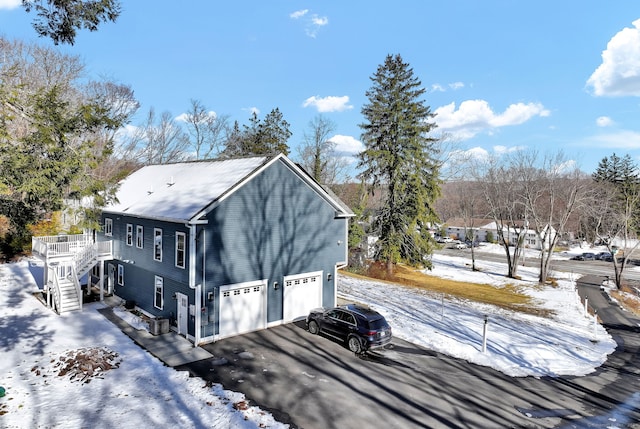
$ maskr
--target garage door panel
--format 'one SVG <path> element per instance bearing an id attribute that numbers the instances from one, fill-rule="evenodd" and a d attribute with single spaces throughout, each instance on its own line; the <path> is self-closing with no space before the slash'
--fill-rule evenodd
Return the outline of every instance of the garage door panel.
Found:
<path id="1" fill-rule="evenodd" d="M 288 322 L 307 315 L 311 309 L 317 308 L 322 306 L 322 271 L 314 272 L 288 276 L 284 277 L 284 298 L 283 321 Z"/>
<path id="2" fill-rule="evenodd" d="M 219 336 L 230 336 L 265 328 L 266 326 L 266 283 L 259 283 L 223 286 L 221 289 L 220 298 L 220 311 Z"/>

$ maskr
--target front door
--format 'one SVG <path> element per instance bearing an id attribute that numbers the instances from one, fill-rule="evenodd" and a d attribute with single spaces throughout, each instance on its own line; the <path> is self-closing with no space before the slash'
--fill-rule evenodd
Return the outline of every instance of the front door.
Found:
<path id="1" fill-rule="evenodd" d="M 188 299 L 187 295 L 180 293 L 176 293 L 177 303 L 177 324 L 178 334 L 184 334 L 186 337 L 188 330 Z"/>
<path id="2" fill-rule="evenodd" d="M 107 288 L 107 294 L 112 295 L 114 294 L 115 276 L 115 266 L 112 264 L 108 264 Z"/>

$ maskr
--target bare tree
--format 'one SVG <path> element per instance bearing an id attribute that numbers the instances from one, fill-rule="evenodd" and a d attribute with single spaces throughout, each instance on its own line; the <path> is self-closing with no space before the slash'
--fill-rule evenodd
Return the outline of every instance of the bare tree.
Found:
<path id="1" fill-rule="evenodd" d="M 484 197 L 488 208 L 488 216 L 494 220 L 496 228 L 496 237 L 499 244 L 503 247 L 507 259 L 508 271 L 508 277 L 516 278 L 519 260 L 522 254 L 525 235 L 528 228 L 526 216 L 526 202 L 523 197 L 521 179 L 517 170 L 511 167 L 509 158 L 491 158 L 475 173 L 479 175 L 479 180 L 482 185 Z"/>
<path id="2" fill-rule="evenodd" d="M 626 187 L 623 193 L 615 184 L 608 182 L 597 182 L 593 185 L 595 190 L 589 205 L 587 206 L 589 218 L 594 226 L 596 236 L 607 248 L 613 257 L 614 274 L 616 286 L 619 290 L 622 286 L 624 270 L 634 254 L 640 245 L 637 234 L 638 224 L 637 210 L 640 205 L 640 186 L 636 185 Z"/>
<path id="3" fill-rule="evenodd" d="M 147 114 L 146 121 L 142 126 L 136 128 L 129 134 L 123 137 L 116 151 L 116 155 L 121 159 L 140 165 L 163 164 L 169 162 L 177 162 L 189 159 L 189 140 L 182 130 L 175 122 L 172 115 L 168 112 L 163 112 L 158 119 L 152 107 Z"/>
<path id="4" fill-rule="evenodd" d="M 335 123 L 320 114 L 309 122 L 308 129 L 304 134 L 302 143 L 298 149 L 298 155 L 302 166 L 317 182 L 325 184 L 333 184 L 337 183 L 339 179 L 343 178 L 348 164 L 345 158 L 341 157 L 336 151 L 336 144 L 330 140 L 330 134 L 333 133 L 336 127 Z"/>
<path id="5" fill-rule="evenodd" d="M 227 116 L 219 116 L 215 112 L 209 111 L 206 108 L 199 100 L 191 100 L 190 110 L 183 116 L 190 142 L 190 147 L 195 154 L 195 159 L 205 159 L 217 157 L 223 150 L 229 129 Z"/>
<path id="6" fill-rule="evenodd" d="M 526 217 L 528 225 L 533 229 L 541 244 L 540 253 L 539 282 L 543 284 L 547 281 L 553 250 L 560 238 L 566 231 L 566 227 L 571 218 L 586 200 L 589 193 L 590 180 L 580 170 L 576 165 L 568 161 L 562 152 L 540 158 L 536 151 L 519 152 L 513 159 L 513 167 L 521 178 L 522 191 L 526 206 Z"/>

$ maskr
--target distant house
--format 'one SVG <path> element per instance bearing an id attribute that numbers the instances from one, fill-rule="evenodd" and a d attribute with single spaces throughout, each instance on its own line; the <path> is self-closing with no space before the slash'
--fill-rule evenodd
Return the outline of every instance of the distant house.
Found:
<path id="1" fill-rule="evenodd" d="M 473 219 L 472 221 L 455 218 L 447 221 L 446 232 L 449 237 L 461 240 L 466 240 L 473 235 L 475 241 L 486 242 L 490 233 L 496 240 L 499 226 L 495 221 L 487 219 Z M 547 234 L 547 231 L 556 232 L 553 228 L 544 228 L 541 237 L 537 234 L 535 230 L 528 228 L 524 222 L 519 222 L 516 224 L 508 227 L 504 227 L 506 236 L 510 243 L 515 243 L 518 239 L 520 232 L 524 233 L 524 247 L 538 250 L 542 249 L 543 242 L 547 242 L 547 249 L 551 234 Z"/>
<path id="2" fill-rule="evenodd" d="M 495 237 L 496 228 L 488 228 L 484 226 L 491 224 L 493 221 L 489 219 L 477 219 L 467 220 L 460 218 L 454 218 L 448 220 L 445 227 L 446 235 L 449 237 L 463 241 L 468 239 L 473 236 L 474 240 L 483 242 L 487 240 L 487 233 L 491 233 Z"/>
<path id="3" fill-rule="evenodd" d="M 105 208 L 102 215 L 102 230 L 96 234 L 96 243 L 112 242 L 112 258 L 106 261 L 106 289 L 153 318 L 168 320 L 172 329 L 192 340 L 196 345 L 288 322 L 306 315 L 311 308 L 336 305 L 337 270 L 348 263 L 347 244 L 348 220 L 353 214 L 337 197 L 324 189 L 303 170 L 283 155 L 214 161 L 203 161 L 147 166 L 133 173 L 122 182 L 116 196 L 118 202 Z"/>

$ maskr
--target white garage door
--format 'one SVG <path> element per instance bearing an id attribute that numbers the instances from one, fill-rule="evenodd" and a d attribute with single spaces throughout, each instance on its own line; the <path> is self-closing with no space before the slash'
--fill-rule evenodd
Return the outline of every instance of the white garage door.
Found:
<path id="1" fill-rule="evenodd" d="M 267 285 L 266 281 L 258 281 L 239 284 L 222 286 L 220 289 L 220 304 L 219 337 L 225 337 L 235 335 L 261 329 L 266 328 L 266 289 Z"/>
<path id="2" fill-rule="evenodd" d="M 289 276 L 284 276 L 284 298 L 283 321 L 288 322 L 307 315 L 311 309 L 317 308 L 322 306 L 322 271 L 314 272 Z"/>

